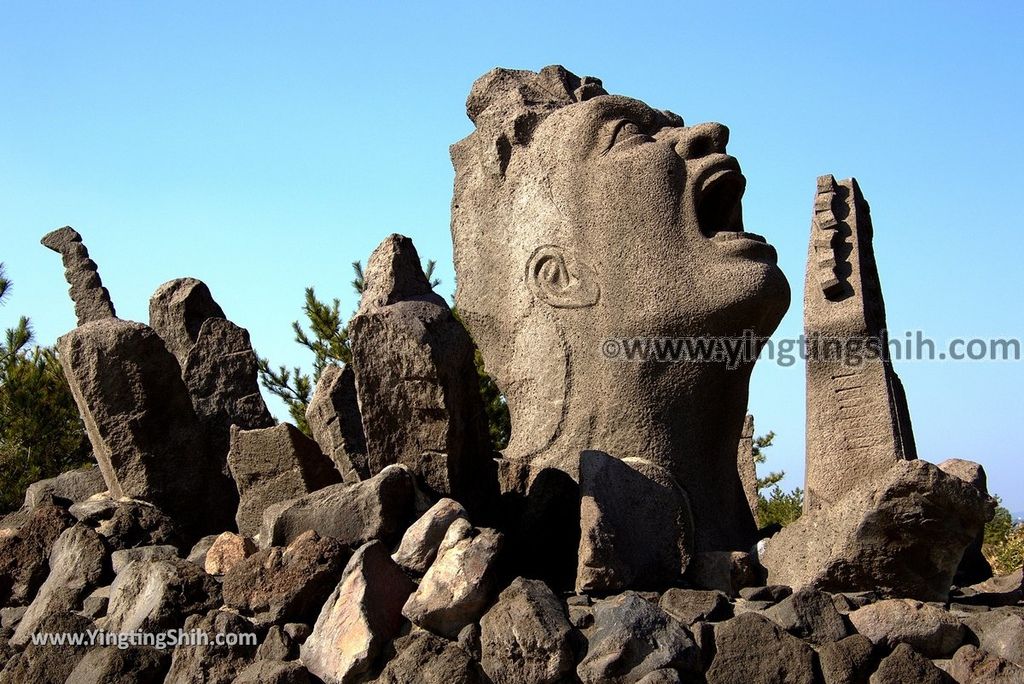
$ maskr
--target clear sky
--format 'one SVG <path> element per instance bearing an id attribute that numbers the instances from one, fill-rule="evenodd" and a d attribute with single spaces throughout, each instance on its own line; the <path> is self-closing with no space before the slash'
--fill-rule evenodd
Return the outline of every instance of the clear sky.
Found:
<path id="1" fill-rule="evenodd" d="M 44 232 L 69 223 L 82 233 L 122 317 L 146 321 L 148 296 L 165 280 L 190 275 L 206 281 L 230 318 L 250 329 L 256 349 L 276 362 L 309 366 L 309 359 L 292 340 L 289 323 L 298 317 L 305 285 L 353 309 L 350 262 L 364 258 L 391 231 L 413 236 L 422 256 L 437 259 L 445 297 L 454 289 L 448 221 L 452 178 L 447 146 L 472 130 L 463 107 L 472 80 L 494 66 L 536 69 L 553 62 L 602 79 L 608 91 L 633 96 L 697 122 L 716 119 L 732 128 L 730 147 L 749 179 L 744 208 L 747 228 L 774 242 L 796 297 L 778 335 L 794 337 L 802 330 L 800 298 L 815 178 L 822 173 L 857 177 L 873 209 L 876 248 L 891 331 L 921 330 L 931 338 L 1023 337 L 1020 268 L 1024 90 L 1024 5 L 1015 2 L 703 3 L 670 2 L 246 3 L 9 2 L 0 2 L 0 253 L 16 289 L 0 315 L 0 328 L 28 313 L 43 344 L 75 325 L 58 257 L 37 244 Z M 1011 511 L 1024 511 L 1024 475 L 1020 466 L 1023 363 L 937 362 L 896 364 L 905 383 L 921 457 L 936 462 L 952 456 L 979 460 Z M 787 471 L 786 487 L 803 484 L 803 367 L 762 364 L 755 371 L 750 405 L 759 429 L 778 433 L 768 464 Z"/>

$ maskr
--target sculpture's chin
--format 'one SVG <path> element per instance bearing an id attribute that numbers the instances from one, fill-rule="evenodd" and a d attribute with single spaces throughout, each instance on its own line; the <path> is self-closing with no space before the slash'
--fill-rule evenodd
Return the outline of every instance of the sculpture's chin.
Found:
<path id="1" fill-rule="evenodd" d="M 767 337 L 775 331 L 789 307 L 791 299 L 791 291 L 787 278 L 774 262 L 768 263 L 750 260 L 746 262 L 740 272 L 734 275 L 737 288 L 730 300 L 717 314 L 719 325 L 727 335 L 740 335 L 749 330 L 759 337 Z"/>

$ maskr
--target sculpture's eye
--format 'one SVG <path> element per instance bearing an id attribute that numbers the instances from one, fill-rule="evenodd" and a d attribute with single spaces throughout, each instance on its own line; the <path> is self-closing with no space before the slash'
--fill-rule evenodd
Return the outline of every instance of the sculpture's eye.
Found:
<path id="1" fill-rule="evenodd" d="M 652 141 L 652 137 L 643 132 L 639 125 L 632 121 L 628 120 L 621 120 L 614 130 L 609 147 L 620 147 L 626 145 L 630 146 Z"/>

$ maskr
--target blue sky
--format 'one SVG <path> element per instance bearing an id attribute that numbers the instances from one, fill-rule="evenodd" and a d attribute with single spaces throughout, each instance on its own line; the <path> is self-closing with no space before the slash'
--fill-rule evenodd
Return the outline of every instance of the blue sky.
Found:
<path id="1" fill-rule="evenodd" d="M 231 319 L 247 327 L 259 352 L 280 363 L 309 365 L 290 333 L 307 284 L 353 308 L 350 261 L 365 258 L 390 231 L 411 235 L 423 256 L 437 259 L 445 297 L 454 287 L 448 226 L 452 173 L 446 148 L 471 130 L 463 105 L 473 79 L 494 66 L 537 69 L 553 62 L 603 79 L 606 88 L 679 113 L 689 122 L 717 120 L 732 128 L 730 151 L 739 158 L 749 182 L 743 209 L 748 229 L 765 235 L 777 246 L 796 298 L 778 334 L 793 337 L 802 330 L 800 295 L 815 178 L 822 173 L 857 177 L 872 207 L 879 264 L 891 331 L 921 330 L 931 338 L 1024 337 L 1019 292 L 1024 98 L 1024 6 L 1019 3 L 613 3 L 591 2 L 448 3 L 0 3 L 0 256 L 17 287 L 0 314 L 0 328 L 29 313 L 44 344 L 75 325 L 58 257 L 37 244 L 44 232 L 69 223 L 82 232 L 122 317 L 146 321 L 148 297 L 161 282 L 184 275 L 204 279 Z M 952 456 L 981 461 L 1010 509 L 1024 512 L 1024 475 L 1019 465 L 1024 363 L 900 363 L 921 456 L 936 462 Z M 787 471 L 786 487 L 803 484 L 803 368 L 763 364 L 755 370 L 750 404 L 760 429 L 778 433 L 768 465 Z"/>

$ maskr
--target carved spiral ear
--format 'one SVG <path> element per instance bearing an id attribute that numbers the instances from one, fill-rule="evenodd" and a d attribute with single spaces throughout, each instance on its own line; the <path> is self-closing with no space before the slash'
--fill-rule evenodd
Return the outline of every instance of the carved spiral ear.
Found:
<path id="1" fill-rule="evenodd" d="M 536 249 L 528 261 L 526 277 L 527 284 L 533 294 L 540 300 L 555 308 L 579 308 L 592 306 L 599 300 L 600 292 L 595 270 L 583 262 L 573 258 L 561 247 L 554 245 L 546 245 Z"/>

